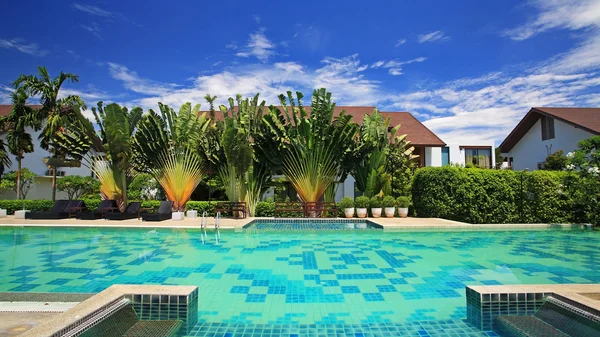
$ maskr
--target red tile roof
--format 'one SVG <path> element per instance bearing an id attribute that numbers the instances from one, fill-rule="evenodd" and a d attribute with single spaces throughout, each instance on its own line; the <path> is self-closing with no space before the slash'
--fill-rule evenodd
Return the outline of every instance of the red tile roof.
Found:
<path id="1" fill-rule="evenodd" d="M 6 116 L 9 115 L 12 110 L 13 105 L 0 105 L 0 117 Z M 38 109 L 42 107 L 41 105 L 28 105 L 31 107 L 35 109 Z"/>
<path id="2" fill-rule="evenodd" d="M 541 116 L 547 116 L 558 120 L 597 135 L 600 134 L 600 108 L 554 107 L 533 107 L 523 118 L 502 143 L 500 146 L 502 153 L 508 153 L 531 128 Z"/>
<path id="3" fill-rule="evenodd" d="M 408 112 L 387 112 L 379 111 L 385 118 L 389 117 L 391 126 L 401 125 L 398 135 L 407 134 L 407 138 L 414 146 L 430 146 L 434 147 L 445 146 L 445 143 L 436 135 L 424 125 L 416 119 L 413 115 Z M 348 114 L 353 115 L 353 121 L 358 123 L 362 122 L 366 114 L 371 114 L 376 107 L 372 106 L 336 106 L 335 113 L 337 116 L 343 109 Z M 220 119 L 222 115 L 218 110 L 215 114 L 216 118 Z M 310 106 L 306 106 L 305 108 L 309 114 L 310 112 Z M 200 111 L 200 113 L 208 113 L 208 111 Z"/>

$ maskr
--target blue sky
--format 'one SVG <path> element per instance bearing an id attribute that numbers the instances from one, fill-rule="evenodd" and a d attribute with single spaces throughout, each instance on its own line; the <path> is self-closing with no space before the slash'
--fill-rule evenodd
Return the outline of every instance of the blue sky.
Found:
<path id="1" fill-rule="evenodd" d="M 245 2 L 231 1 L 91 1 L 5 1 L 0 7 L 5 14 L 0 24 L 0 103 L 8 103 L 12 80 L 22 73 L 33 74 L 38 65 L 46 65 L 52 75 L 61 70 L 78 74 L 81 82 L 65 86 L 64 94 L 80 94 L 90 107 L 99 100 L 154 109 L 158 101 L 177 107 L 186 101 L 207 105 L 203 98 L 208 93 L 219 96 L 219 103 L 238 93 L 248 97 L 258 92 L 269 103 L 277 103 L 277 95 L 288 90 L 300 90 L 308 97 L 313 88 L 324 86 L 333 92 L 338 105 L 373 105 L 384 111 L 410 111 L 448 143 L 494 140 L 499 144 L 531 106 L 600 106 L 600 0 L 462 1 L 304 1 L 299 5 L 276 1 Z"/>

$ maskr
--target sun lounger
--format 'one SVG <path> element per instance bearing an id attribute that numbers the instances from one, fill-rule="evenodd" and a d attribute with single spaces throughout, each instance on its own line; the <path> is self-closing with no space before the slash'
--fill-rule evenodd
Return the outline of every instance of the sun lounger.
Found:
<path id="1" fill-rule="evenodd" d="M 57 200 L 51 210 L 46 212 L 25 212 L 25 219 L 65 219 L 70 217 L 69 209 L 74 208 L 85 208 L 85 203 L 81 200 Z"/>
<path id="2" fill-rule="evenodd" d="M 141 202 L 130 202 L 124 212 L 119 212 L 119 208 L 106 208 L 103 210 L 104 214 L 104 219 L 109 220 L 120 220 L 135 219 L 140 217 L 140 212 Z"/>
<path id="3" fill-rule="evenodd" d="M 86 220 L 92 220 L 99 219 L 103 218 L 104 213 L 104 209 L 113 211 L 116 209 L 118 210 L 117 204 L 115 200 L 102 200 L 98 207 L 95 211 L 90 211 L 84 212 L 86 211 L 77 212 L 76 215 L 77 219 Z M 68 211 L 73 211 L 72 209 Z"/>
<path id="4" fill-rule="evenodd" d="M 145 221 L 161 221 L 169 219 L 173 218 L 172 217 L 172 212 L 173 202 L 171 201 L 161 201 L 161 203 L 156 213 L 143 213 L 142 216 L 142 220 Z"/>

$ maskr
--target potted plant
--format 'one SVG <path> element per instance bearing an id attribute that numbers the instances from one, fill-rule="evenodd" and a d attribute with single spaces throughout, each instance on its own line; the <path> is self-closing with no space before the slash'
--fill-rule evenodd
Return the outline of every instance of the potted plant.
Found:
<path id="1" fill-rule="evenodd" d="M 395 199 L 391 196 L 387 196 L 383 198 L 382 205 L 384 208 L 385 216 L 389 218 L 393 218 L 395 213 Z"/>
<path id="2" fill-rule="evenodd" d="M 358 217 L 361 218 L 365 218 L 367 215 L 367 208 L 369 207 L 370 201 L 368 197 L 364 196 L 360 196 L 355 199 L 356 212 Z"/>
<path id="3" fill-rule="evenodd" d="M 410 198 L 407 196 L 399 196 L 396 201 L 397 203 L 398 209 L 398 213 L 400 217 L 404 218 L 408 216 L 408 210 L 410 203 Z"/>
<path id="4" fill-rule="evenodd" d="M 370 199 L 371 215 L 375 218 L 379 218 L 381 217 L 382 209 L 382 201 L 378 196 L 374 196 Z"/>
<path id="5" fill-rule="evenodd" d="M 343 209 L 345 217 L 348 218 L 352 218 L 354 215 L 354 201 L 349 197 L 345 197 L 340 201 L 339 206 Z"/>

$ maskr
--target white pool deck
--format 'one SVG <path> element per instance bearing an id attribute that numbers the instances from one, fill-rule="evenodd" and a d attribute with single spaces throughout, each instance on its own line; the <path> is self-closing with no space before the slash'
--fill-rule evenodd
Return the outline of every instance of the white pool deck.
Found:
<path id="1" fill-rule="evenodd" d="M 129 227 L 152 228 L 167 228 L 200 229 L 201 218 L 186 218 L 180 221 L 168 220 L 157 222 L 148 222 L 136 219 L 118 221 L 110 220 L 84 220 L 72 219 L 46 220 L 17 219 L 13 216 L 0 218 L 0 226 L 26 226 L 77 227 Z M 514 230 L 523 229 L 543 229 L 551 227 L 562 226 L 570 227 L 570 224 L 471 224 L 438 218 L 419 218 L 410 217 L 406 218 L 365 218 L 363 219 L 353 218 L 358 222 L 366 220 L 381 226 L 384 230 L 419 229 L 510 229 Z M 239 230 L 254 220 L 269 219 L 275 219 L 273 218 L 249 217 L 244 219 L 236 219 L 224 218 L 220 219 L 220 229 L 224 230 L 229 229 L 235 229 Z M 215 219 L 210 216 L 207 220 L 207 227 L 210 229 L 215 227 Z M 331 218 L 325 219 L 317 218 L 313 221 L 332 220 Z M 277 218 L 283 220 L 295 220 L 292 218 Z M 296 220 L 306 220 L 306 218 L 300 218 Z"/>

